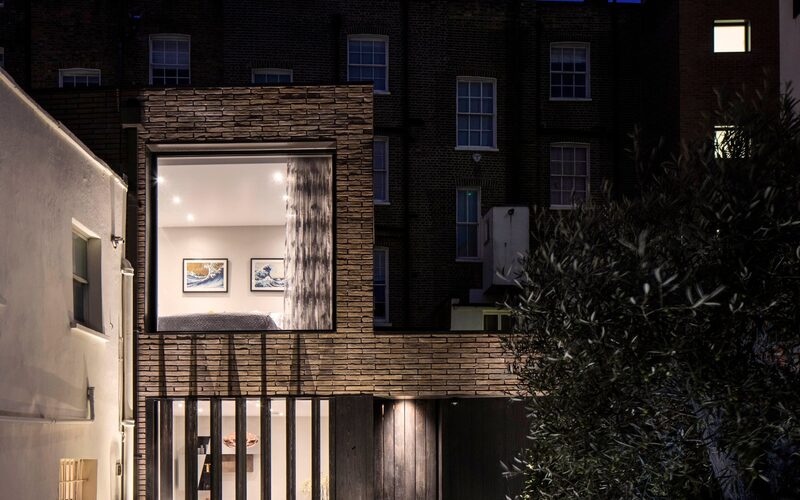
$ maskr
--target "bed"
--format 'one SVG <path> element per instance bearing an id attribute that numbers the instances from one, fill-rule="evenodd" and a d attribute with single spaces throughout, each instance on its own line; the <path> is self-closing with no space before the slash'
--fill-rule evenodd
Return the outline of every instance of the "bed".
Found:
<path id="1" fill-rule="evenodd" d="M 277 330 L 281 329 L 269 313 L 204 313 L 200 314 L 190 314 L 163 316 L 158 318 L 157 331 L 201 332 L 206 331 L 256 331 Z"/>

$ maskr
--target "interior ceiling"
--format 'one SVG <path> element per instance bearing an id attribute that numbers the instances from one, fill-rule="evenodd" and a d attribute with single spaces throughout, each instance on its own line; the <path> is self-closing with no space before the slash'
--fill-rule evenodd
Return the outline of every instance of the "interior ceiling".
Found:
<path id="1" fill-rule="evenodd" d="M 157 197 L 158 201 L 158 227 L 242 226 L 285 225 L 286 158 L 265 156 L 209 156 L 205 157 L 162 157 L 158 159 Z M 276 174 L 281 175 L 281 180 L 276 182 Z"/>

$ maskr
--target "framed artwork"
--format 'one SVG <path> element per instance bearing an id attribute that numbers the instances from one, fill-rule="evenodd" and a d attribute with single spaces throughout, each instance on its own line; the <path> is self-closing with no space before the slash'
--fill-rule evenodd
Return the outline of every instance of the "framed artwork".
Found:
<path id="1" fill-rule="evenodd" d="M 251 258 L 251 278 L 250 287 L 251 291 L 284 291 L 286 286 L 285 267 L 285 262 L 283 258 Z"/>
<path id="2" fill-rule="evenodd" d="M 183 292 L 190 293 L 205 293 L 212 292 L 223 293 L 228 291 L 228 259 L 222 258 L 217 259 L 183 259 Z"/>

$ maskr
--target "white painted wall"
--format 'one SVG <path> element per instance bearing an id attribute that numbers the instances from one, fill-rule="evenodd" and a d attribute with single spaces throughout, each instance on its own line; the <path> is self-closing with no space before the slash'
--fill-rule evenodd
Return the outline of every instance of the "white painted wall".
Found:
<path id="1" fill-rule="evenodd" d="M 793 94 L 795 98 L 800 98 L 800 16 L 794 19 L 793 14 L 792 0 L 780 0 L 780 76 L 782 85 L 788 82 L 792 82 L 793 88 Z"/>
<path id="2" fill-rule="evenodd" d="M 285 249 L 285 228 L 281 226 L 250 226 L 214 227 L 163 227 L 158 229 L 158 315 L 163 316 L 192 313 L 250 312 L 283 313 L 283 292 L 250 292 L 250 258 L 284 257 Z M 228 293 L 184 293 L 182 286 L 182 267 L 184 258 L 227 258 L 229 262 Z"/>
<path id="3" fill-rule="evenodd" d="M 121 182 L 82 146 L 30 101 L 4 72 L 0 71 L 0 233 L 0 376 L 0 412 L 63 418 L 85 417 L 87 384 L 95 387 L 96 421 L 91 424 L 65 424 L 0 422 L 0 497 L 12 499 L 57 498 L 59 458 L 92 458 L 98 460 L 98 499 L 120 498 L 115 464 L 120 458 L 118 343 L 121 321 L 121 283 L 120 266 L 125 248 L 112 248 L 111 234 L 124 235 L 125 189 Z M 108 339 L 106 343 L 87 334 L 71 332 L 72 306 L 72 222 L 73 217 L 101 238 L 102 283 L 103 297 L 102 327 Z"/>

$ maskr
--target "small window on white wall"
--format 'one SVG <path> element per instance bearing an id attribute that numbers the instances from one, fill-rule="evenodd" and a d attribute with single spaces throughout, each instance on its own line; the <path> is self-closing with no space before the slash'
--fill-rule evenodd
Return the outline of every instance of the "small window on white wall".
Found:
<path id="1" fill-rule="evenodd" d="M 293 71 L 290 69 L 262 68 L 254 68 L 252 71 L 252 84 L 277 84 L 292 83 L 293 79 Z"/>
<path id="2" fill-rule="evenodd" d="M 480 206 L 480 190 L 472 188 L 462 188 L 457 190 L 456 219 L 456 258 L 459 260 L 474 260 L 479 257 L 478 250 L 478 237 Z"/>
<path id="3" fill-rule="evenodd" d="M 551 45 L 550 58 L 551 100 L 586 100 L 590 98 L 590 68 L 589 59 L 590 49 L 589 44 L 585 43 L 571 42 L 567 43 L 555 43 Z"/>
<path id="4" fill-rule="evenodd" d="M 576 202 L 581 202 L 586 199 L 588 190 L 589 166 L 589 144 L 573 144 L 566 143 L 550 145 L 550 188 L 551 208 L 572 208 Z"/>
<path id="5" fill-rule="evenodd" d="M 58 496 L 58 500 L 88 500 L 97 498 L 97 459 L 72 459 L 61 459 L 59 463 Z"/>
<path id="6" fill-rule="evenodd" d="M 388 138 L 384 137 L 375 137 L 373 147 L 373 183 L 374 199 L 375 203 L 388 203 L 389 199 L 388 186 L 388 156 L 389 152 L 388 143 Z"/>
<path id="7" fill-rule="evenodd" d="M 191 83 L 190 68 L 190 39 L 189 35 L 171 34 L 160 34 L 150 36 L 150 83 L 154 85 L 174 86 L 187 85 Z"/>
<path id="8" fill-rule="evenodd" d="M 374 321 L 377 323 L 384 323 L 388 322 L 389 314 L 388 269 L 389 262 L 388 255 L 388 249 L 384 248 L 376 247 L 373 253 L 373 283 L 374 305 Z"/>
<path id="9" fill-rule="evenodd" d="M 714 23 L 714 53 L 750 52 L 750 25 L 748 21 L 744 20 L 716 20 Z"/>
<path id="10" fill-rule="evenodd" d="M 348 38 L 348 81 L 372 81 L 375 93 L 388 93 L 388 37 L 375 35 L 353 35 Z"/>
<path id="11" fill-rule="evenodd" d="M 72 235 L 72 278 L 73 326 L 80 325 L 102 334 L 102 285 L 100 260 L 101 256 L 100 239 L 84 226 L 73 220 Z"/>
<path id="12" fill-rule="evenodd" d="M 79 68 L 71 68 L 69 69 L 63 69 L 59 70 L 59 87 L 66 88 L 91 87 L 96 87 L 101 85 L 101 72 L 99 69 Z"/>
<path id="13" fill-rule="evenodd" d="M 458 77 L 457 82 L 457 148 L 470 149 L 494 149 L 496 145 L 496 80 L 490 78 L 468 77 Z"/>

